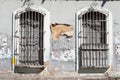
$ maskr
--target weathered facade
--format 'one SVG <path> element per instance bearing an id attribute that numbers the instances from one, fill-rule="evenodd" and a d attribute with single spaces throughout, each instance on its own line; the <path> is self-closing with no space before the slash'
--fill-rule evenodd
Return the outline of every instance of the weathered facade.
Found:
<path id="1" fill-rule="evenodd" d="M 21 65 L 28 66 L 36 66 L 47 65 L 44 67 L 48 67 L 49 70 L 71 71 L 75 72 L 84 73 L 98 73 L 102 72 L 102 73 L 106 72 L 110 65 L 111 67 L 112 65 L 113 70 L 119 70 L 119 60 L 118 62 L 119 57 L 116 51 L 119 51 L 119 46 L 116 49 L 116 45 L 119 45 L 119 32 L 120 30 L 119 28 L 120 16 L 119 17 L 120 12 L 118 7 L 120 6 L 120 1 L 113 1 L 115 0 L 110 1 L 102 0 L 94 1 L 90 0 L 82 1 L 83 0 L 75 1 L 76 0 L 72 1 L 67 0 L 62 1 L 58 0 L 42 0 L 44 1 L 35 0 L 31 3 L 27 3 L 23 4 L 24 3 L 18 0 L 11 0 L 13 1 L 8 1 L 4 2 L 0 5 L 0 9 L 2 10 L 0 14 L 1 17 L 0 22 L 1 26 L 5 26 L 0 28 L 1 32 L 5 32 L 12 33 L 13 37 L 13 69 L 17 64 L 17 66 Z M 73 29 L 73 34 L 74 35 L 69 38 L 64 35 L 60 33 L 59 35 L 60 35 L 59 39 L 56 41 L 52 39 L 50 24 L 56 24 L 54 23 L 65 24 L 70 24 Z"/>

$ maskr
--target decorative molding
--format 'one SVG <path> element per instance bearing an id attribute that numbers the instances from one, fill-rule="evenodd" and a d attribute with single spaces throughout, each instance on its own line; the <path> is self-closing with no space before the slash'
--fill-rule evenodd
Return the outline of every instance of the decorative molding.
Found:
<path id="1" fill-rule="evenodd" d="M 27 6 L 33 5 L 34 5 L 34 4 L 33 0 L 24 0 L 24 1 L 22 6 L 29 5 Z"/>
<path id="2" fill-rule="evenodd" d="M 95 9 L 98 5 L 97 1 L 93 1 L 89 8 L 89 11 L 94 11 Z"/>

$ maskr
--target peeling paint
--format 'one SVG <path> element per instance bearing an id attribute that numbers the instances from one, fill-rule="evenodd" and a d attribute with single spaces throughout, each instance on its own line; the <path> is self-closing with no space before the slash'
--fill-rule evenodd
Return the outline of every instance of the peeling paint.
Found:
<path id="1" fill-rule="evenodd" d="M 8 34 L 0 33 L 0 58 L 11 58 L 12 55 L 11 50 L 11 45 L 8 43 L 11 43 L 11 41 Z"/>
<path id="2" fill-rule="evenodd" d="M 75 51 L 73 49 L 69 49 L 64 51 L 58 52 L 53 51 L 55 52 L 51 52 L 51 57 L 53 60 L 62 61 L 75 61 Z"/>

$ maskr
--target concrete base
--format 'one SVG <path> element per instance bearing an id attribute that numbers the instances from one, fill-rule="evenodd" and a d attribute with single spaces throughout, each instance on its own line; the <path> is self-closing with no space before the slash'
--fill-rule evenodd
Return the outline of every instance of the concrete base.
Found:
<path id="1" fill-rule="evenodd" d="M 9 72 L 0 72 L 0 79 L 3 80 L 108 80 L 110 79 L 106 77 L 105 78 L 103 74 L 79 74 L 76 72 L 71 72 L 57 71 L 44 71 L 38 74 L 32 74 L 34 73 L 30 74 L 21 74 Z"/>
<path id="2" fill-rule="evenodd" d="M 16 65 L 18 66 L 15 66 L 14 72 L 17 73 L 27 74 L 32 73 L 39 73 L 43 71 L 44 70 L 44 66 L 37 66 L 39 67 L 35 66 L 22 66 Z"/>
<path id="3" fill-rule="evenodd" d="M 108 72 L 108 76 L 111 80 L 115 79 L 113 80 L 117 80 L 120 79 L 120 71 L 110 71 Z"/>

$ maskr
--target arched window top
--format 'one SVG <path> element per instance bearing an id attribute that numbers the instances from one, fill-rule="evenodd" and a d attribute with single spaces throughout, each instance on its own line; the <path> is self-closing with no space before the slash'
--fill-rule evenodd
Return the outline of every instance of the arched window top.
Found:
<path id="1" fill-rule="evenodd" d="M 89 20 L 106 20 L 106 15 L 100 12 L 96 11 L 88 11 L 90 12 L 86 12 L 86 13 L 82 15 L 82 19 Z"/>
<path id="2" fill-rule="evenodd" d="M 23 6 L 16 10 L 13 14 L 17 16 L 17 17 L 21 15 L 19 14 L 21 14 L 28 11 L 34 11 L 42 14 L 43 15 L 50 15 L 49 11 L 39 6 L 31 5 L 30 6 L 26 5 L 24 6 Z"/>
<path id="3" fill-rule="evenodd" d="M 27 11 L 20 14 L 21 19 L 22 17 L 29 18 L 33 20 L 37 20 L 37 22 L 39 18 L 38 17 L 39 15 L 44 16 L 44 15 L 38 12 L 34 11 Z M 33 16 L 34 14 L 34 18 Z M 32 17 L 31 18 L 31 16 L 32 16 Z"/>
<path id="4" fill-rule="evenodd" d="M 93 12 L 97 12 L 107 16 L 111 14 L 112 13 L 108 10 L 104 8 L 96 6 L 97 7 L 92 7 L 91 6 L 83 8 L 77 12 L 77 15 L 81 16 L 87 13 Z"/>

